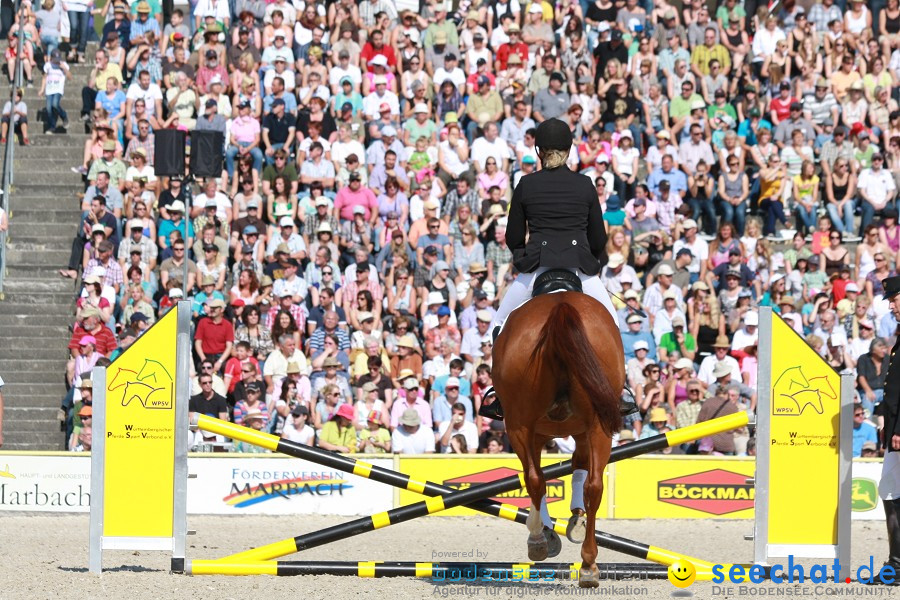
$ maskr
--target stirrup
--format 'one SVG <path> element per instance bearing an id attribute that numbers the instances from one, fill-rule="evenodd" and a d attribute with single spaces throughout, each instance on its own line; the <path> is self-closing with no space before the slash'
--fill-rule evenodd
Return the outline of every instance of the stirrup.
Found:
<path id="1" fill-rule="evenodd" d="M 503 414 L 502 407 L 493 386 L 491 386 L 484 392 L 483 399 L 493 396 L 493 401 L 489 404 L 482 403 L 479 409 L 478 413 L 480 416 L 489 418 L 493 420 L 503 420 Z"/>

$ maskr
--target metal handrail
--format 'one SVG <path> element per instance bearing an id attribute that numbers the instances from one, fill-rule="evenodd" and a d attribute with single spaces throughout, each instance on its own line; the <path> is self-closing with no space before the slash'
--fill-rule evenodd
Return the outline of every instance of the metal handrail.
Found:
<path id="1" fill-rule="evenodd" d="M 23 75 L 22 58 L 24 50 L 24 17 L 21 0 L 15 0 L 15 14 L 19 15 L 20 34 L 17 38 L 17 54 L 13 73 L 11 78 L 13 83 L 10 90 L 10 121 L 5 146 L 2 150 L 4 154 L 2 176 L 2 195 L 0 195 L 0 207 L 6 211 L 8 222 L 11 222 L 11 215 L 10 188 L 13 182 L 14 168 L 15 138 L 15 116 L 16 92 L 22 85 Z M 4 281 L 7 268 L 7 255 L 6 251 L 8 231 L 0 231 L 0 300 L 3 300 Z"/>

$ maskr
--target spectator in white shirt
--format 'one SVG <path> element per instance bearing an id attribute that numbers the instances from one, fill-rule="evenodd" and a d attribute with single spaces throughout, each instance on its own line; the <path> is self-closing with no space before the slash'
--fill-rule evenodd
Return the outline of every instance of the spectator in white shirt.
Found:
<path id="1" fill-rule="evenodd" d="M 397 427 L 392 434 L 392 448 L 394 453 L 403 454 L 419 454 L 434 453 L 435 445 L 434 436 L 430 430 L 421 426 L 421 418 L 416 410 L 408 407 L 402 414 Z"/>

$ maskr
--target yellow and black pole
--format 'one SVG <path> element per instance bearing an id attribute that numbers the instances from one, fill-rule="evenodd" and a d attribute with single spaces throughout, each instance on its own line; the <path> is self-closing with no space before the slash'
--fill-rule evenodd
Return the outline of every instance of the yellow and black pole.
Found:
<path id="1" fill-rule="evenodd" d="M 425 562 L 382 562 L 378 561 L 348 562 L 324 561 L 254 561 L 225 563 L 213 561 L 194 561 L 189 567 L 188 574 L 247 575 L 270 575 L 283 576 L 316 575 L 351 576 L 363 578 L 404 577 L 426 578 L 436 582 L 461 582 L 466 581 L 493 582 L 577 580 L 581 563 L 476 563 L 454 562 L 439 563 Z M 602 580 L 616 580 L 666 579 L 668 570 L 664 565 L 620 563 L 597 563 Z"/>
<path id="2" fill-rule="evenodd" d="M 265 561 L 458 506 L 462 506 L 524 524 L 528 515 L 527 511 L 511 505 L 491 501 L 486 498 L 524 487 L 521 474 L 460 491 L 435 483 L 416 481 L 403 474 L 335 453 L 288 441 L 275 436 L 199 414 L 195 419 L 198 428 L 364 477 L 431 497 L 427 500 L 359 519 L 222 558 L 221 563 Z M 742 412 L 612 449 L 610 463 L 746 425 L 749 417 Z M 598 531 L 594 534 L 599 546 L 642 559 L 668 565 L 680 559 L 690 560 L 698 569 L 712 563 Z M 545 478 L 564 477 L 572 472 L 572 461 L 564 461 L 544 469 Z M 554 527 L 557 532 L 565 534 L 566 522 L 555 518 Z M 194 561 L 195 566 L 200 562 L 219 562 L 215 561 Z"/>

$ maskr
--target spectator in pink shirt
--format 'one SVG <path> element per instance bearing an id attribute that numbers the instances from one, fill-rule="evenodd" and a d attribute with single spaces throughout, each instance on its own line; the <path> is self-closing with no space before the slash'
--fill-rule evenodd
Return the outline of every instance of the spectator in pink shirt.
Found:
<path id="1" fill-rule="evenodd" d="M 378 215 L 378 200 L 372 191 L 366 187 L 362 187 L 360 174 L 351 171 L 348 181 L 348 186 L 341 188 L 336 195 L 334 203 L 334 216 L 343 222 L 353 220 L 353 208 L 361 205 L 365 210 L 365 219 L 375 228 Z"/>
<path id="2" fill-rule="evenodd" d="M 248 154 L 253 157 L 253 168 L 259 173 L 262 167 L 263 154 L 260 148 L 261 131 L 260 122 L 251 115 L 251 105 L 249 101 L 245 100 L 238 105 L 239 116 L 232 121 L 230 134 L 231 140 L 226 152 L 226 168 L 230 179 L 234 176 L 234 161 L 238 154 L 242 157 Z"/>

